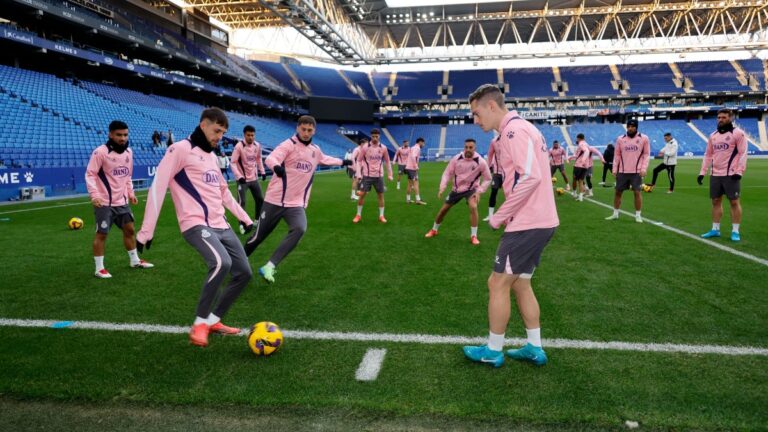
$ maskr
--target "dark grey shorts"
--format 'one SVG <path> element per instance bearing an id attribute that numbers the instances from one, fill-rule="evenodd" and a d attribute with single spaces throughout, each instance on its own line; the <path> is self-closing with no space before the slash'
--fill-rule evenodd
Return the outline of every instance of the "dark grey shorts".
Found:
<path id="1" fill-rule="evenodd" d="M 561 165 L 550 165 L 551 176 L 554 176 L 556 172 L 560 171 L 561 173 L 565 174 L 565 168 L 564 164 L 559 164 Z"/>
<path id="2" fill-rule="evenodd" d="M 502 187 L 503 183 L 503 175 L 501 174 L 492 174 L 492 180 L 491 187 L 494 189 L 499 189 Z"/>
<path id="3" fill-rule="evenodd" d="M 366 193 L 370 191 L 373 186 L 377 193 L 384 193 L 385 189 L 383 177 L 364 177 L 360 183 L 359 190 L 366 192 Z"/>
<path id="4" fill-rule="evenodd" d="M 353 168 L 347 167 L 346 171 L 349 178 L 353 178 L 355 174 L 355 172 Z"/>
<path id="5" fill-rule="evenodd" d="M 616 176 L 616 180 L 615 191 L 622 192 L 631 187 L 635 191 L 641 191 L 642 183 L 642 179 L 639 173 L 632 174 L 622 173 L 618 173 Z"/>
<path id="6" fill-rule="evenodd" d="M 418 180 L 418 170 L 414 170 L 406 169 L 405 171 L 409 180 Z"/>
<path id="7" fill-rule="evenodd" d="M 543 228 L 512 232 L 505 232 L 500 241 L 495 257 L 494 272 L 518 275 L 523 278 L 531 278 L 536 268 L 539 264 L 542 252 L 553 236 L 556 228 Z"/>
<path id="8" fill-rule="evenodd" d="M 124 205 L 122 206 L 105 206 L 94 208 L 95 218 L 97 230 L 97 233 L 108 234 L 113 223 L 122 229 L 124 224 L 129 223 L 135 220 L 129 205 Z"/>
<path id="9" fill-rule="evenodd" d="M 723 194 L 730 200 L 737 200 L 740 196 L 740 180 L 735 180 L 728 176 L 710 176 L 710 199 L 720 198 Z"/>
<path id="10" fill-rule="evenodd" d="M 444 202 L 450 205 L 454 205 L 463 199 L 469 200 L 469 198 L 473 196 L 476 190 L 472 189 L 464 192 L 450 192 L 446 198 Z"/>
<path id="11" fill-rule="evenodd" d="M 398 164 L 398 174 L 404 174 L 406 171 L 405 165 L 401 164 Z"/>
<path id="12" fill-rule="evenodd" d="M 578 181 L 579 180 L 584 180 L 586 177 L 588 170 L 587 168 L 575 167 L 573 169 L 573 174 L 574 180 Z"/>

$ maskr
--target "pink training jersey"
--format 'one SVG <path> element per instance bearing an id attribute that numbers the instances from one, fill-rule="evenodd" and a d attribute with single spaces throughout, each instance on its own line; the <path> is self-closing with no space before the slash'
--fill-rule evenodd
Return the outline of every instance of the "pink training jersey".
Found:
<path id="1" fill-rule="evenodd" d="M 410 149 L 406 163 L 406 169 L 411 170 L 419 170 L 419 162 L 421 151 L 421 146 L 417 144 Z"/>
<path id="2" fill-rule="evenodd" d="M 604 162 L 605 164 L 605 160 L 602 155 L 602 154 L 597 148 L 592 146 L 588 146 L 589 151 L 590 153 L 587 162 L 587 167 L 585 168 L 592 168 L 593 166 L 594 161 L 592 157 L 592 154 L 597 155 L 603 164 Z"/>
<path id="3" fill-rule="evenodd" d="M 626 134 L 619 137 L 616 141 L 613 168 L 613 174 L 621 173 L 630 174 L 643 173 L 647 171 L 650 157 L 650 146 L 649 139 L 644 135 L 638 132 L 634 137 L 630 137 Z"/>
<path id="4" fill-rule="evenodd" d="M 130 199 L 135 197 L 132 183 L 133 157 L 131 148 L 126 148 L 122 153 L 118 153 L 112 143 L 109 142 L 96 148 L 93 152 L 86 170 L 85 177 L 87 189 L 91 199 L 97 199 L 103 206 L 120 206 L 127 205 Z"/>
<path id="5" fill-rule="evenodd" d="M 392 179 L 392 169 L 387 149 L 380 143 L 374 144 L 373 142 L 362 145 L 356 159 L 360 170 L 356 171 L 358 178 L 367 177 L 383 177 L 385 163 L 389 174 L 389 178 Z"/>
<path id="6" fill-rule="evenodd" d="M 439 191 L 445 190 L 449 181 L 453 180 L 453 186 L 452 191 L 458 193 L 466 192 L 473 189 L 478 193 L 483 194 L 491 182 L 491 174 L 487 163 L 479 154 L 475 152 L 472 158 L 466 158 L 463 151 L 451 159 L 442 176 Z"/>
<path id="7" fill-rule="evenodd" d="M 245 178 L 248 182 L 256 180 L 258 174 L 265 174 L 264 166 L 262 161 L 261 144 L 256 141 L 249 145 L 241 140 L 236 144 L 231 157 L 231 168 L 236 179 Z"/>
<path id="8" fill-rule="evenodd" d="M 411 148 L 412 147 L 409 147 L 401 146 L 398 150 L 395 155 L 394 163 L 401 165 L 405 165 L 407 163 L 408 155 L 410 154 Z"/>
<path id="9" fill-rule="evenodd" d="M 559 225 L 553 190 L 550 180 L 549 157 L 544 137 L 531 123 L 523 119 L 513 110 L 506 114 L 501 122 L 495 150 L 501 168 L 506 174 L 503 186 L 505 194 L 505 201 L 491 218 L 489 223 L 494 229 L 506 223 L 505 232 L 511 232 L 543 228 L 552 228 Z"/>
<path id="10" fill-rule="evenodd" d="M 734 174 L 743 175 L 746 169 L 747 157 L 747 140 L 743 131 L 737 127 L 732 130 L 722 133 L 716 131 L 711 134 L 708 140 L 706 149 L 700 172 L 700 175 L 705 175 L 711 167 L 711 176 L 729 176 Z"/>
<path id="11" fill-rule="evenodd" d="M 553 148 L 549 150 L 550 164 L 553 166 L 557 166 L 565 164 L 566 154 L 566 150 L 562 147 L 558 147 L 557 149 Z"/>
<path id="12" fill-rule="evenodd" d="M 336 166 L 341 166 L 343 161 L 340 159 L 324 155 L 318 146 L 313 144 L 304 144 L 295 135 L 280 144 L 266 159 L 266 163 L 269 168 L 280 164 L 285 170 L 285 174 L 281 177 L 273 175 L 268 185 L 265 197 L 265 201 L 274 205 L 285 207 L 307 207 L 315 172 L 317 165 Z"/>
<path id="13" fill-rule="evenodd" d="M 486 159 L 490 169 L 494 174 L 499 174 L 503 175 L 503 172 L 499 171 L 498 159 L 495 152 L 495 146 L 497 141 L 497 137 L 491 140 L 489 147 L 489 150 L 487 154 L 487 158 Z"/>
<path id="14" fill-rule="evenodd" d="M 138 241 L 145 243 L 152 238 L 166 194 L 166 189 L 170 189 L 181 233 L 200 225 L 215 228 L 225 229 L 230 227 L 225 217 L 225 207 L 231 211 L 239 220 L 249 226 L 253 223 L 249 216 L 234 199 L 218 167 L 216 155 L 192 143 L 190 139 L 185 139 L 170 145 L 157 168 L 153 182 L 149 190 L 142 227 L 137 236 Z"/>

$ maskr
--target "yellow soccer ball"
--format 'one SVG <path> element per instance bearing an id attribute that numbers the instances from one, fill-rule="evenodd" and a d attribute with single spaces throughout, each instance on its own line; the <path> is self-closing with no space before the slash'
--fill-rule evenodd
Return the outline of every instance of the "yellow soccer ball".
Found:
<path id="1" fill-rule="evenodd" d="M 69 220 L 67 225 L 69 229 L 74 230 L 79 230 L 83 228 L 84 224 L 83 220 L 77 217 L 73 217 Z"/>
<path id="2" fill-rule="evenodd" d="M 280 349 L 284 342 L 283 333 L 277 324 L 270 322 L 259 322 L 252 327 L 248 335 L 247 341 L 248 345 L 254 354 L 258 356 L 268 356 L 274 353 Z"/>
<path id="3" fill-rule="evenodd" d="M 644 184 L 642 186 L 642 190 L 647 193 L 653 192 L 652 191 L 652 187 L 650 185 Z"/>
<path id="4" fill-rule="evenodd" d="M 557 183 L 557 177 L 552 177 L 552 182 L 553 184 Z"/>
<path id="5" fill-rule="evenodd" d="M 556 193 L 559 195 L 563 195 L 567 192 L 561 187 L 560 187 L 556 189 Z"/>

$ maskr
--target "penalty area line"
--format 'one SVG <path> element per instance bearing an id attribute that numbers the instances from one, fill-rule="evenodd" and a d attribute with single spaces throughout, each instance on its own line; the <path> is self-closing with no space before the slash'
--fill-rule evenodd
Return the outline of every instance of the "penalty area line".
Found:
<path id="1" fill-rule="evenodd" d="M 663 223 L 663 222 L 651 220 L 643 216 L 643 221 L 658 227 L 675 233 L 693 240 L 703 243 L 707 245 L 732 254 L 752 261 L 765 266 L 768 266 L 768 260 L 752 255 L 707 239 L 702 238 L 698 236 Z M 614 210 L 613 206 L 590 198 L 585 198 L 585 200 L 608 209 Z M 620 213 L 634 218 L 634 214 L 620 209 Z"/>
<path id="2" fill-rule="evenodd" d="M 714 354 L 740 356 L 748 355 L 768 357 L 768 348 L 744 346 L 677 344 L 669 343 L 645 343 L 559 339 L 544 339 L 545 348 L 629 351 L 641 352 L 704 354 Z M 480 345 L 487 341 L 487 337 L 446 336 L 440 335 L 379 333 L 309 331 L 305 330 L 283 330 L 285 337 L 303 340 L 324 340 L 354 342 L 399 343 L 438 345 Z M 0 318 L 0 327 L 46 328 L 59 329 L 76 329 L 118 331 L 170 334 L 185 334 L 189 332 L 189 326 L 179 326 L 133 323 L 117 323 L 89 321 L 41 320 Z M 523 345 L 527 342 L 523 338 L 507 338 L 504 345 L 511 346 Z M 247 335 L 249 329 L 242 329 L 241 335 Z"/>

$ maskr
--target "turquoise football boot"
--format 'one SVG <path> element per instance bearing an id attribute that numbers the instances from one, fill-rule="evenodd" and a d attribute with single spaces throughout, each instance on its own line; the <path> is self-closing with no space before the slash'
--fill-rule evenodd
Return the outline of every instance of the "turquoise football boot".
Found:
<path id="1" fill-rule="evenodd" d="M 464 346 L 463 351 L 466 357 L 472 361 L 489 364 L 497 368 L 501 367 L 504 363 L 504 357 L 501 351 L 490 350 L 487 346 L 483 345 L 484 346 Z"/>
<path id="2" fill-rule="evenodd" d="M 714 230 L 715 229 L 708 231 L 708 232 L 701 235 L 701 237 L 707 239 L 709 238 L 720 237 L 721 235 L 719 230 Z"/>
<path id="3" fill-rule="evenodd" d="M 527 361 L 541 367 L 546 364 L 548 359 L 544 350 L 540 347 L 533 346 L 533 345 L 529 343 L 519 349 L 511 349 L 506 351 L 506 355 L 513 359 L 521 361 Z"/>

